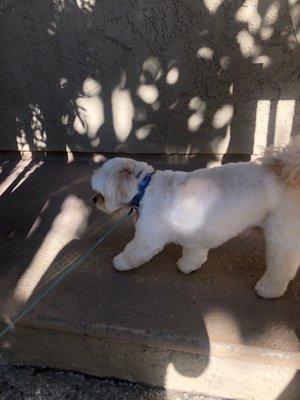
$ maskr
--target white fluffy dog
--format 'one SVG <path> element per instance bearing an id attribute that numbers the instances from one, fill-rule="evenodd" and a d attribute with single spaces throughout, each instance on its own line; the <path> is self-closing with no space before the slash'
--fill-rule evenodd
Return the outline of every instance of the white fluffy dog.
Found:
<path id="1" fill-rule="evenodd" d="M 266 298 L 275 298 L 284 294 L 290 281 L 295 277 L 300 261 L 300 134 L 286 148 L 268 148 L 263 157 L 254 162 L 234 163 L 209 169 L 202 169 L 191 172 L 156 171 L 139 205 L 135 237 L 113 261 L 115 268 L 121 271 L 126 271 L 137 267 L 146 262 L 163 249 L 166 244 L 173 242 L 183 246 L 182 256 L 177 263 L 178 269 L 184 273 L 189 273 L 199 268 L 207 259 L 209 249 L 216 247 L 252 227 L 259 226 L 263 228 L 266 239 L 266 253 L 267 269 L 264 275 L 256 285 L 256 293 Z M 128 205 L 138 191 L 138 185 L 146 175 L 154 171 L 153 167 L 146 163 L 124 158 L 115 158 L 108 161 L 93 174 L 92 187 L 97 193 L 93 200 L 99 209 L 111 213 Z"/>

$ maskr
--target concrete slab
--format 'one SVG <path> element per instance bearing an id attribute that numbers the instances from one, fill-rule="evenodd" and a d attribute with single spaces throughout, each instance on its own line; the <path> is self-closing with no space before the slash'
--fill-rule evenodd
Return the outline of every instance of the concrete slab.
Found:
<path id="1" fill-rule="evenodd" d="M 259 234 L 245 238 L 237 238 L 210 252 L 209 260 L 200 271 L 186 277 L 176 270 L 175 263 L 180 254 L 180 248 L 171 245 L 144 266 L 124 274 L 112 269 L 112 259 L 125 245 L 133 234 L 132 221 L 127 221 L 90 256 L 81 266 L 26 317 L 0 342 L 3 361 L 27 365 L 45 365 L 50 367 L 74 370 L 100 376 L 112 377 L 161 386 L 171 389 L 191 390 L 210 395 L 247 399 L 300 399 L 300 343 L 300 282 L 298 278 L 291 284 L 285 296 L 280 299 L 270 301 L 258 298 L 253 291 L 255 283 L 263 273 L 265 267 L 263 238 Z M 2 322 L 9 322 L 14 314 L 35 297 L 58 273 L 66 268 L 97 240 L 111 222 L 111 218 L 93 209 L 90 202 L 89 176 L 97 164 L 86 157 L 76 156 L 72 164 L 58 157 L 46 160 L 19 161 L 4 153 L 1 158 L 0 237 L 1 264 L 0 279 L 0 306 Z M 208 159 L 197 157 L 190 159 L 183 157 L 143 157 L 159 168 L 194 169 L 204 165 Z"/>

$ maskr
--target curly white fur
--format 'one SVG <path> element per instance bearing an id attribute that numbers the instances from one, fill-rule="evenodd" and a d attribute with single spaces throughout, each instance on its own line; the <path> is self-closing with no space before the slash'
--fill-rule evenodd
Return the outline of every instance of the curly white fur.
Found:
<path id="1" fill-rule="evenodd" d="M 279 297 L 284 294 L 291 279 L 295 277 L 300 261 L 300 176 L 300 136 L 292 144 L 280 149 L 268 149 L 259 162 L 234 163 L 210 169 L 202 169 L 191 172 L 167 171 L 156 171 L 140 205 L 135 237 L 125 248 L 123 252 L 114 258 L 114 268 L 123 271 L 130 270 L 148 261 L 168 243 L 174 242 L 183 246 L 182 256 L 177 263 L 178 268 L 185 274 L 197 269 L 206 261 L 209 249 L 216 247 L 233 237 L 254 226 L 261 226 L 264 230 L 266 238 L 266 248 L 267 270 L 256 286 L 257 294 L 267 298 Z M 92 179 L 92 187 L 100 195 L 96 199 L 97 207 L 107 212 L 113 212 L 127 205 L 137 192 L 138 182 L 148 173 L 153 171 L 152 167 L 145 163 L 129 159 L 115 158 L 108 161 L 96 171 Z M 138 179 L 136 177 L 141 170 L 143 172 Z"/>
<path id="2" fill-rule="evenodd" d="M 271 147 L 267 148 L 264 155 L 259 159 L 262 164 L 270 166 L 276 174 L 280 177 L 281 181 L 285 183 L 290 186 L 296 187 L 300 187 L 300 135 L 294 137 L 287 146 Z"/>

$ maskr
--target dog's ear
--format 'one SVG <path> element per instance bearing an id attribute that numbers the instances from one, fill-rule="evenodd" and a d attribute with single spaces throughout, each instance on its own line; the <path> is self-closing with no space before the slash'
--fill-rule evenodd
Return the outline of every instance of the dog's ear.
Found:
<path id="1" fill-rule="evenodd" d="M 132 192 L 136 190 L 137 182 L 135 176 L 135 172 L 134 163 L 129 162 L 119 171 L 118 176 L 118 186 L 120 193 L 122 197 L 127 197 L 132 195 Z"/>
<path id="2" fill-rule="evenodd" d="M 126 167 L 120 171 L 119 172 L 120 176 L 121 174 L 121 178 L 127 180 L 125 179 L 130 179 L 132 178 L 134 173 L 133 170 L 127 167 Z"/>

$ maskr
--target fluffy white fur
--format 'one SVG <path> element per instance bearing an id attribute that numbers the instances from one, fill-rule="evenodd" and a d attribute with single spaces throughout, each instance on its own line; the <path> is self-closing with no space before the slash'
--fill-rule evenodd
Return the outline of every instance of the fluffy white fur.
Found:
<path id="1" fill-rule="evenodd" d="M 166 244 L 173 242 L 183 246 L 182 256 L 176 264 L 182 273 L 189 273 L 199 268 L 207 259 L 209 249 L 220 245 L 251 227 L 258 226 L 263 228 L 266 239 L 266 252 L 267 270 L 256 286 L 256 293 L 266 298 L 275 298 L 284 294 L 290 281 L 295 277 L 300 261 L 300 136 L 284 148 L 268 149 L 263 157 L 257 162 L 233 163 L 210 169 L 201 169 L 193 172 L 165 171 L 156 171 L 140 205 L 134 238 L 113 261 L 115 268 L 121 271 L 127 271 L 146 262 L 163 249 Z M 98 208 L 110 213 L 127 205 L 137 192 L 138 183 L 148 173 L 153 171 L 153 167 L 146 163 L 124 158 L 115 158 L 108 161 L 93 174 L 92 187 L 97 193 L 94 200 Z M 138 179 L 136 177 L 140 170 L 142 173 Z"/>

